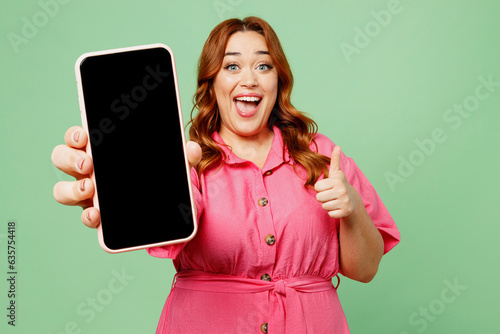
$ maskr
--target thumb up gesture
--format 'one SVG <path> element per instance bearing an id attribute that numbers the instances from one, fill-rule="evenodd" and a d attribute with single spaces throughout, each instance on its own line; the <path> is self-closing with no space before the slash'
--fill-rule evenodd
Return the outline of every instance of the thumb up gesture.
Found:
<path id="1" fill-rule="evenodd" d="M 322 203 L 322 208 L 327 211 L 330 217 L 335 218 L 343 218 L 348 216 L 356 209 L 363 205 L 362 201 L 357 191 L 350 185 L 340 167 L 340 162 L 341 146 L 335 146 L 332 153 L 328 177 L 318 181 L 314 187 L 317 192 L 316 199 Z"/>

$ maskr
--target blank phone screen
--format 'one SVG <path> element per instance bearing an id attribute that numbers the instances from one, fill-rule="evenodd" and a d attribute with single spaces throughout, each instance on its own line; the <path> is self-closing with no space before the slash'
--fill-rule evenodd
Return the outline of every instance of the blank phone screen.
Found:
<path id="1" fill-rule="evenodd" d="M 90 56 L 80 63 L 80 74 L 98 197 L 104 243 L 113 250 L 152 244 L 186 238 L 193 234 L 194 226 L 192 219 L 190 195 L 183 148 L 182 125 L 180 124 L 175 80 L 171 55 L 167 49 L 160 47 L 154 48 Z"/>

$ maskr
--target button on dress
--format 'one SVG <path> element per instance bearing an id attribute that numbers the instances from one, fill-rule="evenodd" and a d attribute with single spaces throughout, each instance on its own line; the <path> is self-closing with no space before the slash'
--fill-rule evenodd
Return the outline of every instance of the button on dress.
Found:
<path id="1" fill-rule="evenodd" d="M 283 143 L 281 132 L 277 127 L 273 127 L 274 136 L 269 154 L 262 170 L 252 163 L 235 156 L 216 131 L 212 136 L 226 154 L 224 164 L 208 168 L 200 177 L 192 170 L 193 192 L 198 211 L 199 230 L 194 238 L 186 243 L 148 249 L 149 254 L 156 257 L 173 259 L 177 274 L 159 320 L 156 334 L 173 333 L 234 333 L 341 334 L 350 333 L 337 293 L 339 266 L 339 250 L 338 231 L 340 220 L 331 218 L 316 199 L 316 190 L 304 186 L 307 174 L 301 166 L 293 166 L 293 160 Z M 384 254 L 399 242 L 400 236 L 397 227 L 375 190 L 352 159 L 341 153 L 340 165 L 349 183 L 359 192 L 368 213 L 384 239 Z M 316 134 L 311 149 L 330 157 L 335 144 L 324 135 Z"/>

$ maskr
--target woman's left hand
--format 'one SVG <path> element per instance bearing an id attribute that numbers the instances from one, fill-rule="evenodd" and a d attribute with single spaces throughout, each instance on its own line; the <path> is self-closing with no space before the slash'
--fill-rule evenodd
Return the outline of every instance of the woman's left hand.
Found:
<path id="1" fill-rule="evenodd" d="M 330 217 L 335 218 L 343 218 L 348 216 L 363 205 L 361 198 L 357 191 L 350 185 L 340 167 L 340 162 L 341 146 L 335 146 L 332 152 L 328 178 L 317 181 L 314 187 L 317 192 L 316 199 L 322 203 L 322 208 L 327 211 Z"/>

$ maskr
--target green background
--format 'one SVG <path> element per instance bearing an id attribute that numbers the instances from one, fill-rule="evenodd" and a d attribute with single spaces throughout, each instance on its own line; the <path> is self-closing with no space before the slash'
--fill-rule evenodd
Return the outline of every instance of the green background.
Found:
<path id="1" fill-rule="evenodd" d="M 71 180 L 53 167 L 50 158 L 53 147 L 61 143 L 68 127 L 81 124 L 74 71 L 75 59 L 85 52 L 160 42 L 168 45 L 175 51 L 183 111 L 187 122 L 192 105 L 198 56 L 211 29 L 224 18 L 258 15 L 268 21 L 278 33 L 292 67 L 296 81 L 292 102 L 315 119 L 321 131 L 343 147 L 370 179 L 394 217 L 403 237 L 401 243 L 384 257 L 377 277 L 369 285 L 342 278 L 339 293 L 352 333 L 498 333 L 500 260 L 498 203 L 500 182 L 499 134 L 500 78 L 500 1 L 481 0 L 280 1 L 211 0 L 207 1 L 95 1 L 67 1 L 56 8 L 53 0 L 2 0 L 0 7 L 0 155 L 0 269 L 0 328 L 2 333 L 153 333 L 171 284 L 174 271 L 170 260 L 153 258 L 144 251 L 110 255 L 99 248 L 96 231 L 82 226 L 79 208 L 61 206 L 52 198 L 52 187 L 58 180 Z M 7 242 L 7 222 L 17 221 L 18 272 L 16 328 L 7 325 Z M 153 183 L 155 175 L 130 175 Z M 452 110 L 465 104 L 469 110 L 462 115 Z M 116 273 L 126 273 L 124 283 L 114 279 Z M 96 311 L 92 314 L 91 300 L 97 300 Z M 132 196 L 124 199 L 124 207 L 133 201 Z M 433 131 L 441 131 L 441 135 L 432 140 Z M 28 22 L 39 24 L 30 31 Z M 481 78 L 492 82 L 486 87 Z"/>

